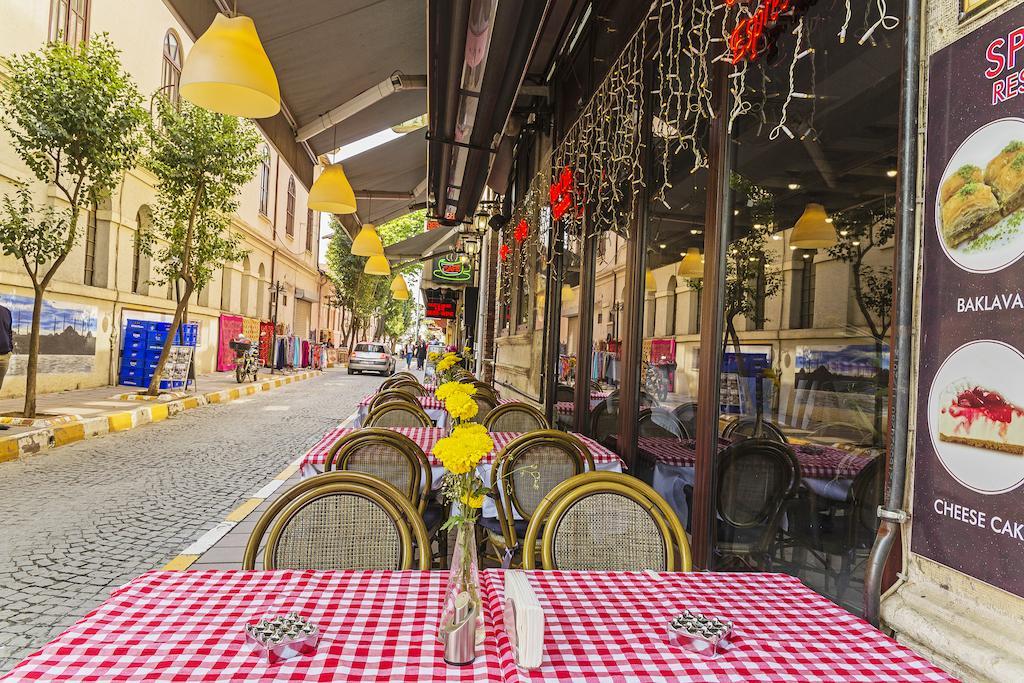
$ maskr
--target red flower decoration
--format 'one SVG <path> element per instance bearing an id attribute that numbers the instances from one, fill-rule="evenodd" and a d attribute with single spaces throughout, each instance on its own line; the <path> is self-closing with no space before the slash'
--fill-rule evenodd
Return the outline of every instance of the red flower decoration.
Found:
<path id="1" fill-rule="evenodd" d="M 529 225 L 525 219 L 521 219 L 514 231 L 513 236 L 517 242 L 521 242 L 529 235 Z"/>
<path id="2" fill-rule="evenodd" d="M 507 260 L 510 250 L 509 246 L 506 244 L 502 244 L 499 250 L 500 257 L 503 262 Z"/>

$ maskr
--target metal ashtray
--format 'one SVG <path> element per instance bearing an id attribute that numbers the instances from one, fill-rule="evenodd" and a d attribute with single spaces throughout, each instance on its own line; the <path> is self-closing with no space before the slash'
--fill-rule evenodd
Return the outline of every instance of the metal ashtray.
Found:
<path id="1" fill-rule="evenodd" d="M 730 646 L 733 633 L 733 624 L 728 621 L 706 616 L 686 609 L 682 614 L 672 619 L 668 626 L 669 637 L 672 642 L 702 656 L 714 657 L 726 651 Z"/>
<path id="2" fill-rule="evenodd" d="M 302 655 L 315 654 L 320 638 L 320 632 L 317 626 L 303 619 L 294 611 L 287 615 L 261 619 L 259 622 L 245 625 L 246 640 L 257 648 L 271 665 Z"/>

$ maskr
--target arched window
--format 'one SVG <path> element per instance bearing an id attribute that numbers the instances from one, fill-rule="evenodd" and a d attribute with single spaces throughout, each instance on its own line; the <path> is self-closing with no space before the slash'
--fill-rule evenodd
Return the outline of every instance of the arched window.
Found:
<path id="1" fill-rule="evenodd" d="M 287 236 L 294 237 L 295 199 L 295 185 L 294 176 L 290 176 L 287 188 L 286 215 L 285 230 Z"/>
<path id="2" fill-rule="evenodd" d="M 90 0 L 52 0 L 51 5 L 49 40 L 63 42 L 74 47 L 86 39 L 88 35 L 88 21 L 90 5 Z"/>
<path id="3" fill-rule="evenodd" d="M 90 286 L 94 285 L 95 273 L 96 249 L 98 233 L 98 207 L 94 202 L 89 211 L 85 234 L 84 275 L 83 280 L 84 284 Z"/>
<path id="4" fill-rule="evenodd" d="M 173 30 L 168 30 L 165 35 L 163 43 L 162 70 L 162 91 L 170 101 L 177 103 L 179 96 L 179 88 L 182 65 L 182 52 L 179 38 Z"/>
<path id="5" fill-rule="evenodd" d="M 270 169 L 270 149 L 268 145 L 264 144 L 262 149 L 260 167 L 260 183 L 259 210 L 262 215 L 267 216 L 269 212 Z"/>
<path id="6" fill-rule="evenodd" d="M 134 241 L 132 271 L 132 293 L 141 293 L 141 286 L 143 283 L 143 276 L 141 272 L 142 261 L 141 240 L 140 239 L 144 224 L 143 212 L 140 210 L 137 214 L 136 220 L 137 228 Z"/>

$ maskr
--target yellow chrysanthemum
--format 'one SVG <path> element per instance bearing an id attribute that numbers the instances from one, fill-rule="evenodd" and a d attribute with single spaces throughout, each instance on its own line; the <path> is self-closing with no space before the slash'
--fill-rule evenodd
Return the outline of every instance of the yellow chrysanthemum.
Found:
<path id="1" fill-rule="evenodd" d="M 457 356 L 450 356 L 446 355 L 436 363 L 436 372 L 445 372 L 455 366 L 460 360 Z"/>
<path id="2" fill-rule="evenodd" d="M 453 392 L 444 402 L 446 411 L 454 418 L 463 421 L 471 419 L 478 413 L 479 408 L 476 402 L 467 394 L 460 392 Z"/>
<path id="3" fill-rule="evenodd" d="M 481 494 L 479 495 L 473 495 L 468 492 L 465 492 L 459 501 L 464 505 L 471 508 L 481 508 L 485 496 Z"/>
<path id="4" fill-rule="evenodd" d="M 476 393 L 476 387 L 458 382 L 450 381 L 442 384 L 435 390 L 435 395 L 439 400 L 444 401 L 452 395 L 456 393 L 460 393 L 466 395 L 471 396 Z"/>
<path id="5" fill-rule="evenodd" d="M 463 474 L 474 469 L 481 459 L 495 447 L 493 441 L 482 425 L 470 424 L 472 425 L 460 425 L 454 428 L 450 436 L 439 440 L 433 448 L 433 454 L 444 466 L 448 471 L 454 474 Z"/>
<path id="6" fill-rule="evenodd" d="M 432 352 L 428 353 L 428 358 L 431 362 L 435 362 L 440 358 L 440 354 L 437 352 Z"/>

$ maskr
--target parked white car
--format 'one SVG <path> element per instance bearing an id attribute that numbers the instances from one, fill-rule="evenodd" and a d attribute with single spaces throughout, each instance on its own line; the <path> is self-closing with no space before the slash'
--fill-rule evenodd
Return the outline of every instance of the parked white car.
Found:
<path id="1" fill-rule="evenodd" d="M 396 360 L 394 356 L 384 344 L 378 343 L 364 343 L 357 344 L 349 359 L 348 366 L 348 374 L 360 374 L 364 372 L 376 372 L 383 376 L 394 374 L 396 367 Z"/>

